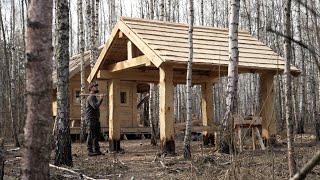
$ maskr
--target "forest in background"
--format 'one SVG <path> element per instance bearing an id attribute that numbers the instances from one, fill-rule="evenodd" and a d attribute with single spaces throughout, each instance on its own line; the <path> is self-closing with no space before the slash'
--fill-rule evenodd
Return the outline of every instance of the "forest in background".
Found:
<path id="1" fill-rule="evenodd" d="M 320 140 L 319 105 L 318 106 L 320 92 L 319 87 L 320 71 L 319 56 L 320 38 L 318 23 L 320 2 L 313 0 L 298 1 L 293 1 L 291 9 L 292 15 L 290 19 L 292 32 L 292 36 L 288 37 L 292 42 L 291 50 L 292 56 L 291 63 L 301 70 L 301 75 L 292 79 L 292 120 L 295 133 L 303 135 L 306 126 L 312 127 L 317 140 Z M 25 74 L 26 50 L 25 34 L 27 17 L 26 13 L 27 1 L 10 0 L 12 1 L 0 1 L 0 27 L 1 37 L 0 62 L 2 82 L 0 86 L 0 110 L 1 136 L 7 139 L 13 138 L 14 142 L 19 146 L 18 135 L 22 133 L 26 117 L 26 95 L 25 86 L 26 78 Z M 132 1 L 123 0 L 113 1 L 87 1 L 83 3 L 84 15 L 84 27 L 85 50 L 93 50 L 105 43 L 112 28 L 120 16 L 127 16 L 151 19 L 154 13 L 154 19 L 160 19 L 159 2 L 154 0 L 152 8 L 150 0 Z M 241 1 L 239 29 L 248 31 L 253 36 L 281 55 L 285 56 L 283 47 L 284 15 L 285 1 L 245 1 Z M 243 116 L 260 114 L 260 74 L 243 74 L 239 76 L 238 91 L 238 112 Z M 229 10 L 227 1 L 200 0 L 195 2 L 195 25 L 218 27 L 223 27 L 227 28 L 229 24 L 228 20 Z M 274 83 L 275 84 L 276 104 L 274 112 L 276 115 L 278 132 L 282 132 L 285 128 L 285 97 L 284 78 L 281 73 L 277 73 Z M 164 4 L 164 20 L 173 22 L 188 23 L 188 2 L 177 0 L 166 0 Z M 77 2 L 70 0 L 69 4 L 71 12 L 69 17 L 70 21 L 69 48 L 70 57 L 80 53 L 80 40 L 78 10 Z M 222 78 L 214 84 L 215 121 L 221 120 L 224 114 L 226 105 L 226 92 L 227 78 Z M 186 118 L 186 86 L 179 85 L 175 87 L 175 122 L 184 122 Z M 201 104 L 200 90 L 199 86 L 193 86 L 193 93 L 193 115 L 199 119 L 201 115 Z M 57 24 L 54 9 L 53 22 L 53 46 L 58 45 L 56 39 L 58 35 L 56 30 Z M 157 117 L 158 111 L 157 97 L 155 95 L 153 113 Z M 53 67 L 58 63 L 53 59 Z M 156 87 L 154 92 L 158 94 Z"/>
<path id="2" fill-rule="evenodd" d="M 320 92 L 319 87 L 319 55 L 320 37 L 318 23 L 320 5 L 318 1 L 302 1 L 302 5 L 293 0 L 291 21 L 292 31 L 292 38 L 296 43 L 292 43 L 292 59 L 291 63 L 301 70 L 301 75 L 293 78 L 292 85 L 292 113 L 296 132 L 304 132 L 304 124 L 310 124 L 318 130 L 316 134 L 319 140 L 319 124 L 316 120 L 319 113 L 319 96 Z M 25 37 L 26 1 L 12 0 L 13 1 L 1 0 L 0 13 L 1 39 L 0 62 L 2 82 L 0 86 L 0 105 L 1 112 L 0 116 L 1 130 L 2 135 L 9 137 L 23 132 L 26 107 L 25 106 Z M 248 31 L 253 37 L 257 38 L 283 57 L 283 39 L 282 35 L 283 29 L 283 1 L 279 0 L 269 1 L 258 0 L 250 1 L 241 0 L 239 29 Z M 120 16 L 126 16 L 144 18 L 150 18 L 150 0 L 131 1 L 127 0 L 117 1 L 99 1 L 97 30 L 98 38 L 95 44 L 96 48 L 105 43 L 112 28 Z M 242 116 L 259 114 L 260 108 L 260 74 L 241 74 L 239 78 L 238 88 L 239 112 Z M 194 3 L 195 25 L 200 25 L 216 27 L 228 27 L 228 1 L 199 0 Z M 188 23 L 188 2 L 176 0 L 166 0 L 164 6 L 165 11 L 164 20 L 172 22 Z M 70 0 L 70 57 L 80 53 L 80 33 L 78 33 L 78 9 L 76 0 Z M 284 96 L 284 81 L 281 73 L 276 75 L 275 82 L 276 105 L 275 110 L 279 132 L 285 129 Z M 215 120 L 221 119 L 225 106 L 225 102 L 227 79 L 222 77 L 214 86 Z M 184 122 L 186 118 L 186 87 L 178 84 L 175 88 L 175 116 L 176 122 Z M 193 86 L 194 114 L 199 119 L 201 114 L 201 91 L 199 86 Z M 84 25 L 85 49 L 89 51 L 92 47 L 90 39 L 91 27 Z M 159 2 L 154 1 L 154 19 L 160 19 Z M 83 5 L 84 15 L 88 12 L 85 1 Z M 84 18 L 84 24 L 88 24 L 91 18 Z M 157 108 L 153 108 L 156 115 Z"/>

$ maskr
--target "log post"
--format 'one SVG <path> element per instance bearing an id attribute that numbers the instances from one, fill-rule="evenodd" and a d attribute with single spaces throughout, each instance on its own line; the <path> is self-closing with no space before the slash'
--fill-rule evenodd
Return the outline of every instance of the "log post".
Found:
<path id="1" fill-rule="evenodd" d="M 109 96 L 109 148 L 110 152 L 118 152 L 120 149 L 120 121 L 119 117 L 120 103 L 120 89 L 119 84 L 120 86 L 120 80 L 118 79 L 113 79 L 108 82 Z"/>
<path id="2" fill-rule="evenodd" d="M 265 73 L 261 75 L 261 101 L 262 114 L 261 112 L 262 120 L 262 137 L 272 144 L 275 142 L 276 134 L 276 122 L 274 106 L 274 93 L 273 78 L 273 74 L 269 73 Z"/>
<path id="3" fill-rule="evenodd" d="M 173 92 L 174 88 L 173 87 L 173 71 L 172 67 L 163 65 L 159 69 L 160 79 L 159 83 L 160 87 L 159 89 L 160 99 L 159 97 L 160 105 L 160 112 L 159 110 L 160 116 L 160 133 L 161 149 L 162 153 L 175 154 L 174 130 L 174 113 Z"/>
<path id="4" fill-rule="evenodd" d="M 214 82 L 210 81 L 209 82 L 201 84 L 202 100 L 202 122 L 203 126 L 213 125 L 214 114 L 213 109 L 213 83 Z M 210 143 L 214 146 L 215 142 L 214 132 L 204 131 L 203 134 L 203 141 L 204 145 L 209 145 Z"/>

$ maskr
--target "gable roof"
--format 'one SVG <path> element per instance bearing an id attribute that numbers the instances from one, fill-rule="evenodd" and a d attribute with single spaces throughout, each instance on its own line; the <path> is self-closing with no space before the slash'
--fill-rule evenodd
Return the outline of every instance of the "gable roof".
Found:
<path id="1" fill-rule="evenodd" d="M 127 59 L 127 53 L 126 40 L 119 39 L 119 33 L 123 33 L 156 67 L 158 67 L 163 63 L 168 63 L 187 64 L 188 58 L 188 25 L 184 24 L 152 20 L 139 19 L 135 18 L 121 17 L 115 26 L 98 59 L 88 79 L 89 82 L 94 79 L 98 71 L 102 69 L 106 69 L 107 65 Z M 228 28 L 219 28 L 199 26 L 195 26 L 193 32 L 193 64 L 212 66 L 227 67 L 229 63 L 228 40 Z M 282 72 L 285 66 L 285 61 L 278 54 L 258 40 L 251 36 L 248 32 L 239 30 L 239 72 L 243 69 L 249 70 L 256 73 L 256 70 L 265 70 L 269 71 Z M 301 73 L 296 67 L 292 66 L 291 70 L 294 75 Z"/>
<path id="2" fill-rule="evenodd" d="M 76 75 L 76 74 L 80 72 L 81 68 L 81 54 L 77 54 L 77 55 L 72 56 L 69 61 L 69 79 Z M 85 51 L 84 54 L 84 63 L 85 67 L 89 66 L 90 64 L 90 51 Z M 57 74 L 56 71 L 53 71 L 52 80 L 53 78 L 53 88 L 56 89 L 57 78 Z M 100 53 L 103 46 L 99 46 L 101 47 L 98 47 L 98 53 Z"/>

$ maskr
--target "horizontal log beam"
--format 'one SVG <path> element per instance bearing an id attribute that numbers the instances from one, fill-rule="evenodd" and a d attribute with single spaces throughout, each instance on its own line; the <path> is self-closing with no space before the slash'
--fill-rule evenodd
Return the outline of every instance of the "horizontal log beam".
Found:
<path id="1" fill-rule="evenodd" d="M 159 74 L 153 73 L 153 71 L 151 72 L 146 71 L 144 72 L 129 72 L 123 73 L 115 72 L 113 73 L 106 70 L 100 70 L 97 74 L 97 79 L 102 79 L 106 80 L 114 78 L 118 78 L 121 80 L 126 81 L 130 81 L 149 82 L 159 82 Z M 217 78 L 213 76 L 197 75 L 193 75 L 192 83 L 195 84 L 199 84 L 204 83 L 211 79 L 215 79 Z M 173 77 L 173 82 L 176 83 L 181 84 L 185 84 L 186 82 L 186 75 L 180 74 L 174 74 Z"/>
<path id="2" fill-rule="evenodd" d="M 143 66 L 147 66 L 151 65 L 151 63 L 145 55 L 137 57 L 134 58 L 119 62 L 112 64 L 107 67 L 108 71 L 112 72 L 116 72 L 129 69 L 132 68 Z"/>

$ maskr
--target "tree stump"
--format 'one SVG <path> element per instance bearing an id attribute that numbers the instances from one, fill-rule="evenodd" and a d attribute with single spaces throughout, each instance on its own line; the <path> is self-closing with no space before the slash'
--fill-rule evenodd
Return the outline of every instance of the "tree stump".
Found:
<path id="1" fill-rule="evenodd" d="M 4 174 L 4 152 L 5 154 L 4 146 L 4 142 L 3 138 L 0 138 L 0 180 L 3 180 Z"/>

